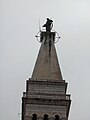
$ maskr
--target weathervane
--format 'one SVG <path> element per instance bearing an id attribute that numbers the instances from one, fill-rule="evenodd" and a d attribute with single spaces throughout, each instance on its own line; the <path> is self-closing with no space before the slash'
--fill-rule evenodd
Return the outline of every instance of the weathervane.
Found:
<path id="1" fill-rule="evenodd" d="M 48 18 L 47 19 L 46 24 L 45 24 L 41 27 L 46 27 L 46 32 L 51 32 L 51 30 L 53 26 L 53 20 L 52 20 Z"/>
<path id="2" fill-rule="evenodd" d="M 54 30 L 52 30 L 53 26 L 53 20 L 52 20 L 48 18 L 47 19 L 46 23 L 41 27 L 45 27 L 46 29 L 47 34 L 48 33 L 51 32 L 51 29 L 54 33 L 55 31 L 55 39 L 54 43 L 59 42 L 57 41 L 61 38 L 58 33 Z M 36 34 L 35 36 L 40 43 L 41 43 L 40 38 L 41 32 L 44 31 L 46 30 L 43 30 L 41 31 L 41 28 L 38 33 L 37 32 L 37 36 Z M 39 24 L 40 24 L 40 23 L 39 22 Z M 39 27 L 40 27 L 40 26 L 39 25 Z"/>

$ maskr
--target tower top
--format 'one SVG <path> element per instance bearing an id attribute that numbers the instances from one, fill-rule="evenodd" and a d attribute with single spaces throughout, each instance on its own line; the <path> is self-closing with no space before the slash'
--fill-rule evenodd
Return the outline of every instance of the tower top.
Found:
<path id="1" fill-rule="evenodd" d="M 38 56 L 36 62 L 31 79 L 27 80 L 26 87 L 26 92 L 24 92 L 24 96 L 22 98 L 22 120 L 61 120 L 68 120 L 69 110 L 71 101 L 70 99 L 70 95 L 68 94 L 66 94 L 67 88 L 67 83 L 62 78 L 62 76 L 56 52 L 55 45 L 55 40 L 56 32 L 52 32 L 50 28 L 51 26 L 50 24 L 48 29 L 47 21 L 45 25 L 47 27 L 46 30 L 47 31 L 40 31 L 40 37 L 41 45 Z"/>
<path id="2" fill-rule="evenodd" d="M 56 51 L 54 43 L 55 41 L 56 32 L 51 32 L 51 25 L 53 21 L 48 18 L 47 19 L 46 25 L 45 23 L 43 26 L 44 27 L 46 27 L 46 31 L 42 31 L 40 32 L 40 36 L 41 48 L 40 48 L 38 56 L 36 62 L 33 72 L 31 79 L 34 80 L 56 80 L 54 81 L 58 80 L 62 80 L 62 76 L 58 60 Z"/>

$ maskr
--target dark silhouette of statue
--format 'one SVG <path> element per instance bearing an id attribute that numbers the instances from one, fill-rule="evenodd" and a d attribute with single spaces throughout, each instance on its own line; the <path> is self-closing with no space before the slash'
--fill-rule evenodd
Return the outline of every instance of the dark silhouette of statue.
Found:
<path id="1" fill-rule="evenodd" d="M 41 27 L 46 27 L 46 32 L 51 32 L 51 30 L 53 26 L 53 21 L 51 19 L 47 18 L 46 24 L 45 24 Z"/>

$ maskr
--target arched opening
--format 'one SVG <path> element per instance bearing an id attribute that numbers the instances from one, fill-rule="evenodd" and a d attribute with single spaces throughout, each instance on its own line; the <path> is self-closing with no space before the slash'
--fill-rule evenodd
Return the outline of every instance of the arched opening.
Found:
<path id="1" fill-rule="evenodd" d="M 59 115 L 55 115 L 55 120 L 60 120 Z"/>
<path id="2" fill-rule="evenodd" d="M 49 115 L 45 114 L 43 120 L 48 120 L 48 116 Z"/>
<path id="3" fill-rule="evenodd" d="M 37 114 L 34 113 L 32 116 L 32 120 L 37 120 Z"/>

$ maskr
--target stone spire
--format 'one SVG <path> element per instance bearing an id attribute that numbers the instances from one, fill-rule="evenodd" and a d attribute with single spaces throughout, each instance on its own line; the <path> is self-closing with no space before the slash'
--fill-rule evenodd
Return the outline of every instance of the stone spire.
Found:
<path id="1" fill-rule="evenodd" d="M 55 32 L 49 32 L 45 31 L 47 32 L 41 32 L 40 38 L 41 44 L 41 48 L 40 48 L 38 56 L 36 62 L 33 72 L 31 79 L 34 80 L 41 80 L 39 79 L 43 80 L 47 80 L 45 79 L 50 80 L 62 80 L 61 70 L 60 69 L 58 60 L 55 47 L 54 43 L 55 41 Z"/>

